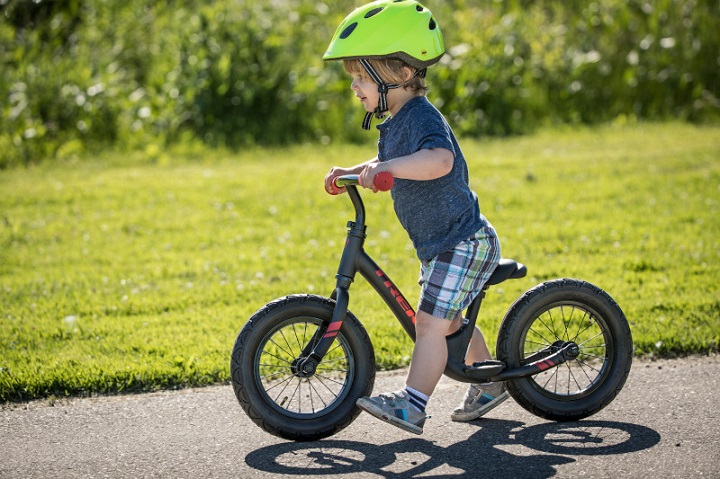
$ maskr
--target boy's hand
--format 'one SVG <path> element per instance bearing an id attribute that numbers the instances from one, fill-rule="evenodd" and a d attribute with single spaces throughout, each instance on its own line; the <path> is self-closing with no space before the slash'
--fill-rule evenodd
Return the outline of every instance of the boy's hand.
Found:
<path id="1" fill-rule="evenodd" d="M 365 166 L 365 167 L 359 175 L 358 182 L 363 187 L 371 190 L 375 193 L 379 191 L 375 185 L 375 178 L 377 174 L 381 172 L 386 171 L 385 164 L 377 162 L 375 163 L 371 163 Z"/>
<path id="2" fill-rule="evenodd" d="M 346 190 L 344 187 L 340 188 L 336 186 L 334 182 L 336 178 L 343 175 L 348 174 L 348 170 L 340 167 L 333 167 L 328 173 L 325 177 L 324 182 L 325 190 L 329 193 L 334 195 L 343 194 Z"/>

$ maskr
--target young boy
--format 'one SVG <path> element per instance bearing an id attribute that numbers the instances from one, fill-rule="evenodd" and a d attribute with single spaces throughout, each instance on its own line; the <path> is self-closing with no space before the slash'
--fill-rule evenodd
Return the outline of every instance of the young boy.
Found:
<path id="1" fill-rule="evenodd" d="M 324 179 L 328 192 L 336 177 L 347 174 L 358 174 L 361 186 L 372 189 L 374 176 L 386 170 L 396 179 L 391 192 L 397 216 L 411 239 L 421 262 L 421 293 L 416 319 L 416 340 L 405 388 L 397 392 L 359 399 L 356 405 L 371 414 L 407 431 L 421 435 L 426 418 L 426 405 L 444 371 L 448 355 L 446 337 L 462 325 L 462 312 L 478 294 L 500 260 L 500 247 L 496 232 L 480 212 L 477 197 L 469 187 L 467 166 L 454 134 L 442 115 L 426 98 L 425 73 L 427 67 L 437 62 L 444 53 L 442 34 L 430 11 L 413 0 L 398 1 L 382 0 L 360 7 L 345 18 L 337 30 L 324 56 L 324 60 L 343 60 L 345 68 L 352 77 L 351 89 L 367 111 L 362 127 L 368 130 L 373 116 L 380 118 L 391 116 L 377 127 L 380 132 L 377 157 L 350 168 L 333 167 Z M 508 397 L 503 382 L 471 386 L 464 401 L 452 414 L 453 421 L 468 421 L 481 416 Z M 467 364 L 492 359 L 482 335 L 476 327 L 466 360 Z"/>

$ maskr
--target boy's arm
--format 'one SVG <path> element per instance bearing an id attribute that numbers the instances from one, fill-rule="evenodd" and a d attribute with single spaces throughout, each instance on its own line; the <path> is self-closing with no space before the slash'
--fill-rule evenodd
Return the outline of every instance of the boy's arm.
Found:
<path id="1" fill-rule="evenodd" d="M 359 179 L 360 184 L 367 188 L 373 188 L 374 176 L 383 171 L 391 173 L 393 177 L 398 178 L 423 181 L 432 180 L 446 175 L 452 171 L 454 160 L 454 154 L 449 150 L 441 148 L 434 149 L 424 149 L 407 156 L 399 157 L 383 162 L 379 162 L 375 159 L 358 166 L 362 168 Z"/>
<path id="2" fill-rule="evenodd" d="M 326 176 L 324 182 L 326 191 L 331 192 L 333 189 L 333 183 L 336 178 L 343 175 L 356 174 L 360 174 L 370 165 L 379 163 L 379 159 L 376 157 L 372 159 L 360 164 L 348 168 L 336 167 L 338 166 L 332 167 Z M 340 190 L 344 192 L 344 188 Z"/>
<path id="3" fill-rule="evenodd" d="M 347 172 L 342 174 L 359 174 L 369 165 L 379 163 L 378 157 L 377 156 L 367 161 L 362 163 L 346 169 L 338 168 L 345 171 Z M 334 169 L 338 167 L 334 167 Z"/>

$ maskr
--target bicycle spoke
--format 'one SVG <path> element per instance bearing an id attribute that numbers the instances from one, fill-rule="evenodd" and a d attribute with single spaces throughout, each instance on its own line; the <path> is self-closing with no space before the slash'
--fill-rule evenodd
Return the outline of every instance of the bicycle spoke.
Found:
<path id="1" fill-rule="evenodd" d="M 260 378 L 263 382 L 267 382 L 265 380 L 276 381 L 275 377 L 279 377 L 286 376 L 293 377 L 293 376 L 289 371 L 283 370 L 275 370 L 277 371 L 273 371 L 268 374 L 264 374 L 260 376 Z"/>
<path id="2" fill-rule="evenodd" d="M 272 358 L 276 359 L 281 362 L 290 365 L 292 364 L 292 361 L 290 360 L 271 353 L 267 351 L 263 351 L 263 356 L 266 357 L 268 356 Z M 267 364 L 263 364 L 266 366 L 271 366 L 271 365 Z M 291 357 L 292 360 L 296 359 L 293 357 Z M 272 365 L 272 366 L 276 367 L 278 366 L 276 365 Z"/>
<path id="3" fill-rule="evenodd" d="M 283 394 L 287 387 L 291 382 L 294 378 L 294 376 L 291 376 L 287 379 L 282 381 L 277 384 L 266 389 L 266 393 L 267 392 L 277 387 L 283 386 L 274 400 L 277 402 L 277 398 L 278 398 Z"/>
<path id="4" fill-rule="evenodd" d="M 301 377 L 293 373 L 292 364 L 303 352 L 314 346 L 317 340 L 317 330 L 322 324 L 309 318 L 299 318 L 294 322 L 288 322 L 270 334 L 262 347 L 260 360 L 256 364 L 258 376 L 269 399 L 282 409 L 302 415 L 316 414 L 327 408 L 340 397 L 347 385 L 347 379 L 352 370 L 352 360 L 348 355 L 347 343 L 341 333 L 325 355 L 314 374 L 308 377 Z"/>
<path id="5" fill-rule="evenodd" d="M 270 342 L 275 345 L 278 349 L 284 353 L 289 357 L 296 357 L 292 352 L 287 350 L 287 349 L 284 349 L 282 345 L 281 345 L 275 341 L 274 337 L 270 338 Z M 280 333 L 283 339 L 285 339 L 284 336 L 281 331 Z M 288 344 L 288 350 L 289 348 L 290 350 L 289 346 Z"/>
<path id="6" fill-rule="evenodd" d="M 345 384 L 347 382 L 344 380 L 341 381 L 325 375 L 317 374 L 315 377 L 334 383 L 341 386 Z"/>
<path id="7" fill-rule="evenodd" d="M 570 341 L 577 342 L 577 338 L 588 328 L 586 326 L 586 328 L 582 330 L 578 330 L 574 337 L 571 340 L 569 336 L 568 335 L 568 340 Z M 583 310 L 583 315 L 579 322 L 580 325 L 582 325 L 584 321 L 585 321 L 589 314 L 587 310 Z M 588 327 L 596 322 L 592 321 L 591 321 Z"/>
<path id="8" fill-rule="evenodd" d="M 598 337 L 603 336 L 603 332 L 601 331 L 599 331 L 599 332 L 590 338 L 578 344 L 579 347 L 582 347 L 589 342 Z M 605 346 L 604 344 L 601 346 Z"/>
<path id="9" fill-rule="evenodd" d="M 319 367 L 332 363 L 335 363 L 340 361 L 347 362 L 348 357 L 336 357 L 338 358 L 325 359 L 320 363 Z"/>
<path id="10" fill-rule="evenodd" d="M 543 327 L 545 327 L 555 338 L 555 340 L 559 339 L 555 330 L 554 326 L 555 322 L 552 314 L 552 310 L 548 310 L 546 313 L 549 319 L 549 321 L 553 327 L 552 328 L 547 325 L 545 321 L 543 321 L 542 316 L 538 316 L 537 319 Z M 544 340 L 547 341 L 544 336 L 540 333 L 536 331 L 533 331 Z M 555 341 L 548 341 L 548 344 L 551 344 Z"/>
<path id="11" fill-rule="evenodd" d="M 298 337 L 294 327 L 293 328 L 296 333 L 296 340 L 298 347 L 298 351 L 303 351 L 303 349 L 307 340 L 308 336 L 308 329 L 309 323 L 304 321 L 303 325 L 303 329 L 302 334 Z"/>
<path id="12" fill-rule="evenodd" d="M 302 382 L 302 381 L 298 380 L 297 385 L 295 389 L 289 399 L 289 404 L 293 404 L 293 400 L 297 395 L 297 412 L 303 411 L 302 410 L 302 395 L 300 394 L 300 390 Z"/>
<path id="13" fill-rule="evenodd" d="M 316 376 L 317 381 L 324 387 L 326 388 L 333 398 L 336 398 L 337 396 L 336 392 L 331 389 L 323 380 L 324 379 L 320 376 Z M 327 407 L 327 405 L 323 399 L 322 400 L 322 395 L 317 389 L 313 387 L 313 390 L 315 390 L 318 397 L 323 403 L 324 407 Z"/>
<path id="14" fill-rule="evenodd" d="M 315 412 L 314 400 L 313 399 L 315 395 L 313 395 L 313 392 L 316 392 L 311 380 L 307 380 L 308 391 L 309 389 L 308 397 L 310 401 L 310 408 L 311 412 Z"/>
<path id="15" fill-rule="evenodd" d="M 527 359 L 541 351 L 547 348 L 549 345 L 536 342 L 527 340 L 525 342 L 525 346 L 523 354 L 523 359 Z M 534 348 L 526 347 L 530 345 L 538 345 Z"/>
<path id="16" fill-rule="evenodd" d="M 589 367 L 593 367 L 588 361 L 592 360 L 596 363 L 604 364 L 606 360 L 605 356 L 600 356 L 584 353 L 579 356 L 575 359 Z"/>
<path id="17" fill-rule="evenodd" d="M 580 356 L 557 367 L 539 374 L 534 379 L 538 387 L 553 394 L 569 397 L 578 394 L 582 394 L 594 385 L 605 367 L 607 347 L 603 340 L 605 332 L 602 325 L 592 313 L 583 307 L 573 304 L 561 304 L 547 310 L 534 318 L 534 323 L 529 325 L 524 341 L 523 357 L 526 358 L 554 344 L 556 340 L 576 342 L 580 350 Z M 549 335 L 556 339 L 550 341 Z"/>
<path id="18" fill-rule="evenodd" d="M 587 368 L 595 373 L 596 373 L 596 379 L 597 377 L 597 373 L 601 371 L 597 369 L 586 363 L 582 361 L 576 360 L 578 367 L 585 375 L 588 380 L 590 384 L 594 384 L 595 380 L 594 378 L 591 378 L 587 371 Z"/>
<path id="19" fill-rule="evenodd" d="M 569 340 L 569 325 L 571 324 L 572 318 L 575 308 L 573 307 L 571 308 L 570 315 L 570 320 L 566 322 L 565 315 L 565 307 L 561 305 L 560 311 L 561 309 L 561 314 L 564 328 L 564 332 L 563 337 L 565 341 Z"/>
<path id="20" fill-rule="evenodd" d="M 579 391 L 583 389 L 580 385 L 577 379 L 574 374 L 572 369 L 569 363 L 565 363 L 568 373 L 567 390 L 567 394 L 570 395 L 571 391 L 570 387 L 573 382 L 574 382 L 577 387 L 578 392 Z"/>
<path id="21" fill-rule="evenodd" d="M 554 379 L 555 379 L 555 391 L 557 388 L 557 368 L 555 368 L 552 373 L 550 373 L 548 378 L 546 382 L 544 383 L 542 387 L 546 388 L 549 383 Z"/>

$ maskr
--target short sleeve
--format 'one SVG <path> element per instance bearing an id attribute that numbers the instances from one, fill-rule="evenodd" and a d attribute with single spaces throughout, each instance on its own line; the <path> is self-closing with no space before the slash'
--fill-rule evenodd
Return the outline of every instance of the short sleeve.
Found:
<path id="1" fill-rule="evenodd" d="M 451 151 L 455 156 L 456 154 L 452 139 L 450 127 L 440 113 L 433 108 L 429 108 L 428 114 L 420 116 L 418 121 L 419 125 L 414 130 L 418 136 L 417 136 L 415 144 L 418 145 L 418 150 L 442 148 Z"/>

